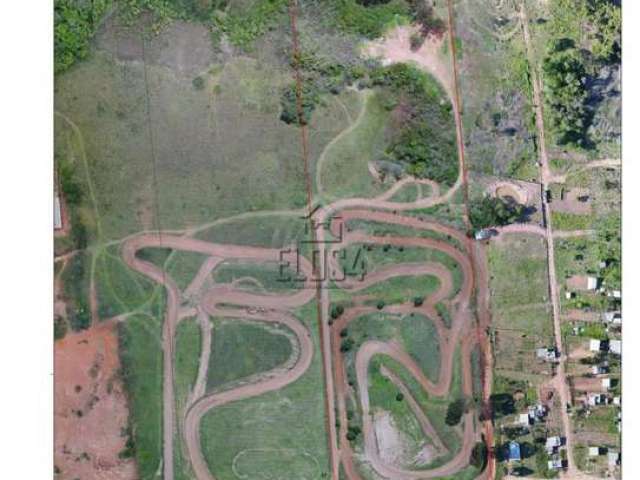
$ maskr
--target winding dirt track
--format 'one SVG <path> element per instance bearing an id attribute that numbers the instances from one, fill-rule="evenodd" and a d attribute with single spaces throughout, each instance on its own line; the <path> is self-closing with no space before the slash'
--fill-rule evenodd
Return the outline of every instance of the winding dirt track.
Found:
<path id="1" fill-rule="evenodd" d="M 315 214 L 317 223 L 324 223 L 338 213 L 344 218 L 402 225 L 413 229 L 434 231 L 456 240 L 461 250 L 444 241 L 420 237 L 376 237 L 363 232 L 349 232 L 340 246 L 325 243 L 325 230 L 315 232 L 319 250 L 319 272 L 340 272 L 340 266 L 332 253 L 352 243 L 387 244 L 438 250 L 449 256 L 459 265 L 463 278 L 460 292 L 454 292 L 451 272 L 438 263 L 404 264 L 385 267 L 371 274 L 362 282 L 345 281 L 344 287 L 358 292 L 370 285 L 398 276 L 434 275 L 440 280 L 440 286 L 419 308 L 410 303 L 385 307 L 386 312 L 397 314 L 420 312 L 433 321 L 439 336 L 441 348 L 441 367 L 437 383 L 427 379 L 411 357 L 396 344 L 387 342 L 366 342 L 356 354 L 357 387 L 363 413 L 363 430 L 367 460 L 378 473 L 386 478 L 413 479 L 452 475 L 468 465 L 470 452 L 479 435 L 474 426 L 474 415 L 471 411 L 463 417 L 462 446 L 450 461 L 435 469 L 411 471 L 387 464 L 380 458 L 369 412 L 367 369 L 372 355 L 386 355 L 398 361 L 418 382 L 425 391 L 437 396 L 447 395 L 451 384 L 453 360 L 457 345 L 462 344 L 463 395 L 472 396 L 471 350 L 484 338 L 476 334 L 469 305 L 476 285 L 478 295 L 479 325 L 486 327 L 489 321 L 486 265 L 477 270 L 478 258 L 483 259 L 483 252 L 459 231 L 443 225 L 397 214 L 403 211 L 429 207 L 450 201 L 462 186 L 465 196 L 467 183 L 455 54 L 455 42 L 451 41 L 453 81 L 444 87 L 452 96 L 456 129 L 460 173 L 454 185 L 443 194 L 431 181 L 405 178 L 376 198 L 351 198 L 338 200 L 319 209 Z M 337 480 L 338 462 L 342 463 L 348 480 L 361 479 L 353 462 L 353 453 L 346 435 L 346 397 L 354 395 L 347 383 L 338 334 L 352 319 L 377 310 L 372 307 L 357 305 L 346 310 L 329 331 L 329 301 L 328 276 L 316 283 L 310 281 L 314 269 L 306 259 L 300 258 L 302 271 L 308 279 L 303 288 L 288 295 L 260 294 L 235 289 L 233 285 L 215 285 L 201 295 L 198 310 L 201 315 L 212 315 L 282 324 L 291 330 L 298 344 L 294 350 L 296 358 L 247 384 L 229 390 L 202 396 L 202 372 L 184 415 L 183 434 L 192 468 L 198 480 L 214 480 L 201 451 L 199 431 L 201 418 L 212 408 L 279 389 L 297 380 L 309 368 L 313 353 L 311 337 L 305 326 L 288 311 L 312 301 L 319 287 L 321 338 L 326 385 L 329 444 L 332 458 L 332 479 Z M 163 404 L 164 460 L 164 480 L 173 480 L 173 442 L 176 425 L 174 390 L 174 347 L 181 297 L 192 297 L 201 289 L 210 272 L 225 259 L 242 259 L 259 263 L 280 261 L 280 250 L 245 246 L 212 244 L 185 236 L 162 234 L 147 233 L 127 238 L 123 243 L 122 255 L 128 266 L 164 286 L 168 294 L 163 332 L 164 364 Z M 136 257 L 135 252 L 146 247 L 161 247 L 201 253 L 210 256 L 183 296 L 174 281 L 158 267 Z M 400 189 L 412 183 L 432 185 L 431 196 L 406 203 L 390 200 Z M 453 324 L 447 328 L 435 309 L 435 304 L 443 300 L 450 310 Z M 424 431 L 437 446 L 442 443 L 424 416 L 416 413 Z M 490 390 L 490 366 L 485 362 L 484 398 Z M 341 432 L 336 435 L 333 415 L 336 400 Z M 453 40 L 452 6 L 449 1 L 449 34 Z M 482 427 L 491 442 L 491 428 L 484 423 Z M 492 476 L 485 471 L 480 477 Z M 337 386 L 334 398 L 334 379 Z M 494 468 L 490 460 L 489 472 Z"/>

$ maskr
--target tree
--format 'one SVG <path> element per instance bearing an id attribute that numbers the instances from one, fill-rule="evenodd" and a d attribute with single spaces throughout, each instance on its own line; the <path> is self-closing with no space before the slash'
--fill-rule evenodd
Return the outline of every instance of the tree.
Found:
<path id="1" fill-rule="evenodd" d="M 484 442 L 477 442 L 474 446 L 472 450 L 470 458 L 469 463 L 481 471 L 485 468 L 487 460 L 488 451 L 486 446 Z"/>
<path id="2" fill-rule="evenodd" d="M 516 222 L 525 215 L 525 206 L 512 201 L 498 197 L 486 196 L 479 201 L 473 202 L 470 208 L 470 221 L 475 229 L 482 229 L 494 226 L 501 226 Z"/>
<path id="3" fill-rule="evenodd" d="M 549 108 L 551 121 L 556 134 L 558 143 L 562 145 L 568 144 L 578 146 L 586 145 L 586 131 L 588 127 L 588 112 L 586 106 L 587 92 L 585 88 L 586 71 L 579 51 L 574 48 L 566 48 L 559 42 L 555 42 L 543 63 L 545 94 L 545 100 Z"/>
<path id="4" fill-rule="evenodd" d="M 445 419 L 445 423 L 448 425 L 453 426 L 458 424 L 466 410 L 467 405 L 465 399 L 459 398 L 449 403 L 446 414 Z"/>
<path id="5" fill-rule="evenodd" d="M 404 394 L 402 392 L 398 392 L 395 398 L 397 402 L 403 401 L 404 397 Z"/>

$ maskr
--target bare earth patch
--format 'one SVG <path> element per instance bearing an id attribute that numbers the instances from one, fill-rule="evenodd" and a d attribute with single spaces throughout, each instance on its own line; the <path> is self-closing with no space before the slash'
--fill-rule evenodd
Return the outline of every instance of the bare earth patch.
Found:
<path id="1" fill-rule="evenodd" d="M 125 480 L 138 478 L 135 463 L 130 459 L 124 460 L 119 458 L 119 454 L 125 447 L 128 412 L 125 394 L 117 374 L 119 367 L 117 336 L 114 323 L 108 322 L 81 333 L 71 333 L 54 345 L 54 368 L 56 377 L 54 396 L 54 462 L 60 473 L 60 478 L 66 479 Z"/>
<path id="2" fill-rule="evenodd" d="M 415 27 L 401 26 L 390 31 L 383 39 L 368 43 L 364 48 L 364 54 L 374 57 L 381 57 L 384 65 L 406 62 L 414 62 L 434 76 L 443 87 L 449 96 L 453 99 L 453 76 L 451 70 L 449 57 L 443 53 L 443 44 L 447 35 L 440 37 L 430 36 L 426 38 L 423 44 L 419 49 L 411 51 L 410 35 L 415 31 Z"/>

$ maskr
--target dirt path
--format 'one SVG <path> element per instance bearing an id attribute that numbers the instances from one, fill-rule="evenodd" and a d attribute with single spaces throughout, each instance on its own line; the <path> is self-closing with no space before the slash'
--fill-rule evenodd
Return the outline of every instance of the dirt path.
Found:
<path id="1" fill-rule="evenodd" d="M 550 298 L 551 298 L 556 348 L 561 352 L 561 357 L 557 367 L 555 380 L 559 394 L 561 406 L 560 411 L 566 443 L 568 466 L 564 475 L 568 478 L 578 478 L 579 472 L 576 467 L 573 449 L 573 437 L 570 418 L 566 408 L 571 398 L 565 372 L 566 354 L 563 349 L 558 286 L 555 267 L 554 236 L 551 221 L 551 210 L 545 194 L 541 193 L 544 217 L 545 221 Z M 540 174 L 543 190 L 547 190 L 553 177 L 549 164 L 546 146 L 543 109 L 542 82 L 541 75 L 532 50 L 527 13 L 524 2 L 521 2 L 520 17 L 531 74 L 531 80 L 533 88 L 536 122 L 536 126 L 538 134 L 538 149 L 541 168 Z"/>

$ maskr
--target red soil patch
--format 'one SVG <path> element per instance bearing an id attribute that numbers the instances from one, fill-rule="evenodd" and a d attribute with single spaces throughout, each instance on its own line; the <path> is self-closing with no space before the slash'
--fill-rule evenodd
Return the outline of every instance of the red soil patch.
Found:
<path id="1" fill-rule="evenodd" d="M 56 478 L 71 479 L 101 479 L 120 480 L 137 478 L 136 466 L 133 460 L 121 460 L 118 455 L 125 448 L 128 412 L 125 394 L 117 374 L 119 368 L 118 345 L 114 323 L 105 323 L 84 332 L 69 334 L 54 345 L 55 390 L 54 395 L 54 461 L 61 474 Z"/>

